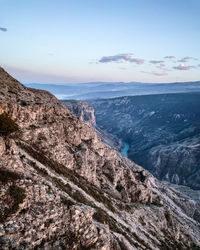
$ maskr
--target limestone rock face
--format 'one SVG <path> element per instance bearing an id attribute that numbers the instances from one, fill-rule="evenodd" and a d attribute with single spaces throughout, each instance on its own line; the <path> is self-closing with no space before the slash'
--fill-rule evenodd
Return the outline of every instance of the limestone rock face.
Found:
<path id="1" fill-rule="evenodd" d="M 86 123 L 91 127 L 95 127 L 96 125 L 96 121 L 94 113 L 94 111 L 93 107 L 86 102 L 85 101 L 69 100 L 65 100 L 67 101 L 63 101 L 64 106 L 80 119 L 82 121 L 85 123 Z"/>
<path id="2" fill-rule="evenodd" d="M 196 209 L 193 205 L 196 201 L 190 201 L 188 197 L 181 197 L 180 193 L 163 185 L 141 167 L 122 156 L 114 150 L 104 144 L 94 130 L 73 115 L 57 99 L 47 92 L 30 89 L 26 88 L 11 77 L 1 68 L 0 73 L 0 115 L 6 112 L 14 122 L 18 124 L 19 130 L 7 136 L 0 136 L 0 243 L 1 249 L 88 249 L 114 250 L 127 249 L 185 249 L 191 249 L 199 246 L 200 237 L 198 220 L 194 220 L 188 212 Z M 187 201 L 186 206 L 182 207 L 183 200 Z"/>
<path id="3" fill-rule="evenodd" d="M 82 121 L 95 130 L 97 134 L 98 134 L 102 141 L 103 142 L 116 150 L 119 151 L 121 150 L 123 146 L 122 141 L 118 139 L 112 135 L 103 130 L 99 127 L 96 124 L 96 120 L 94 112 L 94 108 L 88 103 L 84 101 L 72 100 L 66 100 L 62 101 L 63 105 L 69 110 Z"/>

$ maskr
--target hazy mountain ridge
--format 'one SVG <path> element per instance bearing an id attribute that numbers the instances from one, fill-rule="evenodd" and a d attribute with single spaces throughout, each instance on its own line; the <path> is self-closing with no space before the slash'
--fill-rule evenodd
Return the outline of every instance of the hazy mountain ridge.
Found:
<path id="1" fill-rule="evenodd" d="M 193 188 L 200 189 L 199 181 L 200 179 L 200 163 L 199 159 L 200 153 L 200 93 L 181 93 L 175 94 L 152 95 L 132 97 L 124 97 L 112 99 L 98 100 L 91 102 L 95 110 L 95 114 L 98 126 L 121 139 L 128 142 L 131 146 L 128 154 L 130 158 L 150 171 L 157 177 L 162 180 L 166 180 L 179 184 L 188 185 Z"/>
<path id="2" fill-rule="evenodd" d="M 47 92 L 24 88 L 18 90 L 19 101 L 15 102 L 16 94 L 14 90 L 6 88 L 1 97 L 0 106 L 1 124 L 1 129 L 6 125 L 8 129 L 0 131 L 0 179 L 1 185 L 0 208 L 0 243 L 2 249 L 88 249 L 114 250 L 127 249 L 198 249 L 200 237 L 198 211 L 198 202 L 192 200 L 178 192 L 165 186 L 158 181 L 149 173 L 139 166 L 124 157 L 101 142 L 95 131 L 82 122 L 69 112 L 64 106 Z M 2 79 L 9 78 L 9 82 L 15 87 L 21 86 L 3 71 L 1 71 Z M 17 124 L 18 131 L 13 131 L 11 126 L 7 126 L 9 121 L 10 125 Z M 5 87 L 7 83 L 1 80 L 0 84 Z"/>
<path id="3" fill-rule="evenodd" d="M 100 82 L 83 83 L 65 84 L 61 85 L 51 84 L 26 84 L 26 86 L 40 89 L 44 89 L 49 91 L 55 95 L 56 95 L 58 99 L 72 99 L 83 100 L 105 98 L 113 98 L 123 96 L 147 95 L 150 94 L 174 93 L 195 92 L 200 92 L 200 81 L 196 82 L 186 82 L 164 83 L 148 83 L 130 82 L 126 83 L 122 82 L 104 82 L 106 83 Z"/>

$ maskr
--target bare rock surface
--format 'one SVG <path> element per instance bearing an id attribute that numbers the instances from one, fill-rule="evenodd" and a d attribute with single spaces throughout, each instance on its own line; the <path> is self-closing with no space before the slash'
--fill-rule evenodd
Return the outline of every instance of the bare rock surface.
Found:
<path id="1" fill-rule="evenodd" d="M 65 107 L 69 110 L 82 121 L 95 130 L 96 132 L 104 143 L 105 143 L 116 150 L 119 151 L 121 150 L 123 146 L 122 141 L 118 139 L 112 135 L 105 131 L 101 129 L 97 126 L 96 121 L 95 115 L 94 113 L 94 109 L 90 104 L 85 101 L 73 100 L 63 100 L 62 102 Z"/>
<path id="2" fill-rule="evenodd" d="M 198 210 L 195 217 L 191 215 L 195 210 L 195 201 L 186 196 L 182 197 L 179 192 L 162 184 L 140 166 L 122 156 L 114 150 L 102 143 L 95 131 L 76 117 L 59 102 L 56 98 L 46 91 L 40 91 L 26 88 L 7 74 L 4 70 L 0 68 L 0 115 L 5 113 L 19 126 L 19 130 L 7 135 L 0 134 L 0 249 L 98 249 L 105 250 L 136 249 L 198 249 L 200 240 L 198 216 Z"/>

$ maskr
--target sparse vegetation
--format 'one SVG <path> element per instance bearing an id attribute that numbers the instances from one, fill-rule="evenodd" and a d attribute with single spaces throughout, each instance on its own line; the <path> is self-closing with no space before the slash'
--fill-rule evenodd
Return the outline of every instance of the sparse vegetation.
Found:
<path id="1" fill-rule="evenodd" d="M 36 162 L 32 161 L 29 161 L 29 164 L 36 169 L 37 172 L 44 176 L 47 176 L 48 174 L 47 170 L 45 168 L 41 168 L 37 166 Z"/>
<path id="2" fill-rule="evenodd" d="M 71 193 L 72 198 L 81 204 L 85 204 L 85 205 L 93 207 L 93 202 L 89 201 L 82 193 L 76 190 L 76 191 Z"/>
<path id="3" fill-rule="evenodd" d="M 168 226 L 172 226 L 172 219 L 171 214 L 169 210 L 166 210 L 165 213 L 165 217 L 167 221 L 168 225 Z"/>
<path id="4" fill-rule="evenodd" d="M 135 242 L 133 242 L 133 239 L 135 239 L 139 240 L 139 242 L 143 241 L 134 233 L 129 231 L 129 229 L 124 226 L 116 221 L 113 217 L 109 216 L 105 211 L 100 208 L 95 207 L 96 211 L 93 217 L 96 221 L 100 222 L 100 223 L 109 225 L 110 230 L 112 230 L 112 231 L 123 235 L 129 242 L 131 244 L 136 247 L 139 245 Z"/>
<path id="5" fill-rule="evenodd" d="M 196 221 L 200 223 L 200 213 L 196 208 L 193 215 L 193 217 Z"/>
<path id="6" fill-rule="evenodd" d="M 72 200 L 70 200 L 63 196 L 61 196 L 61 202 L 69 208 L 70 207 L 75 204 Z"/>
<path id="7" fill-rule="evenodd" d="M 14 210 L 18 210 L 18 207 L 20 203 L 22 203 L 26 196 L 25 191 L 25 189 L 16 185 L 11 185 L 8 190 L 8 193 L 12 198 L 14 202 L 13 208 Z"/>
<path id="8" fill-rule="evenodd" d="M 7 136 L 14 132 L 17 132 L 15 131 L 19 130 L 19 126 L 9 117 L 7 113 L 4 112 L 4 113 L 0 115 L 0 135 Z"/>
<path id="9" fill-rule="evenodd" d="M 0 221 L 1 223 L 5 221 L 9 215 L 10 216 L 12 214 L 17 212 L 19 208 L 19 204 L 23 202 L 26 196 L 25 191 L 25 189 L 16 185 L 11 185 L 8 189 L 8 194 L 11 198 L 12 202 L 10 207 L 5 207 L 4 211 L 1 211 L 0 216 Z"/>
<path id="10" fill-rule="evenodd" d="M 8 170 L 5 168 L 0 168 L 0 182 L 5 183 L 9 182 L 10 181 L 15 181 L 19 179 L 21 179 L 21 175 L 15 172 L 13 172 L 9 170 Z"/>
<path id="11" fill-rule="evenodd" d="M 123 190 L 123 186 L 121 184 L 117 184 L 116 189 L 119 193 L 120 192 Z"/>
<path id="12" fill-rule="evenodd" d="M 21 100 L 20 104 L 23 106 L 27 106 L 28 104 L 26 101 L 22 100 Z"/>
<path id="13" fill-rule="evenodd" d="M 18 141 L 18 145 L 29 153 L 32 157 L 38 161 L 56 172 L 56 173 L 61 174 L 71 181 L 76 185 L 82 189 L 88 194 L 93 197 L 96 201 L 101 202 L 110 210 L 115 213 L 115 209 L 110 198 L 105 197 L 105 192 L 98 188 L 94 185 L 88 182 L 87 180 L 80 176 L 74 171 L 67 168 L 61 164 L 58 163 L 46 157 L 44 151 L 43 153 L 41 149 L 39 149 L 37 145 L 33 145 L 33 147 L 28 146 L 30 145 L 19 143 Z M 87 202 L 85 198 L 86 197 L 80 197 L 81 195 L 79 191 L 79 194 L 74 193 L 75 199 L 73 196 L 73 198 L 79 202 L 85 203 L 83 201 L 84 199 L 86 203 Z M 39 172 L 44 175 L 46 175 L 46 173 L 42 173 L 40 168 L 38 168 L 36 164 L 32 163 L 30 164 Z M 72 195 L 72 190 L 67 190 L 66 192 L 70 195 Z M 62 189 L 66 190 L 66 186 L 62 185 Z M 62 184 L 58 183 L 55 179 L 56 185 L 60 185 Z M 81 202 L 81 198 L 83 199 Z"/>
<path id="14" fill-rule="evenodd" d="M 121 230 L 117 227 L 117 223 L 115 219 L 108 215 L 103 209 L 96 207 L 96 212 L 94 214 L 93 218 L 99 222 L 103 224 L 105 224 L 109 225 L 110 229 L 115 232 L 120 233 L 121 233 Z"/>
<path id="15" fill-rule="evenodd" d="M 43 133 L 39 133 L 38 136 L 38 140 L 41 141 L 47 141 L 47 139 Z"/>

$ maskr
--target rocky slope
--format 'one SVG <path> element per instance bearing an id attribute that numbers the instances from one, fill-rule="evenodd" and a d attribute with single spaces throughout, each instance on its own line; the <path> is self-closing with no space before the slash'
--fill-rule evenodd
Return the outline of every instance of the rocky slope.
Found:
<path id="1" fill-rule="evenodd" d="M 140 167 L 101 142 L 95 131 L 74 116 L 48 92 L 35 90 L 26 88 L 8 75 L 2 68 L 0 76 L 0 180 L 0 249 L 99 249 L 103 250 L 138 249 L 199 249 L 200 245 L 199 218 L 198 203 L 181 194 L 173 189 L 168 188 L 159 182 L 150 174 Z"/>
<path id="2" fill-rule="evenodd" d="M 158 179 L 169 181 L 176 184 L 187 185 L 195 189 L 200 189 L 200 117 L 200 93 L 192 93 L 182 94 L 151 95 L 147 96 L 129 97 L 92 101 L 94 107 L 98 126 L 124 141 L 128 142 L 130 146 L 128 153 L 128 157 L 140 165 L 152 172 Z"/>
<path id="3" fill-rule="evenodd" d="M 116 150 L 120 151 L 121 150 L 123 146 L 122 141 L 116 138 L 112 135 L 101 129 L 96 125 L 96 120 L 94 112 L 94 108 L 88 103 L 84 101 L 74 100 L 63 100 L 62 102 L 67 109 L 68 109 L 76 116 L 82 121 L 95 130 L 100 137 L 102 141 L 108 145 Z"/>

